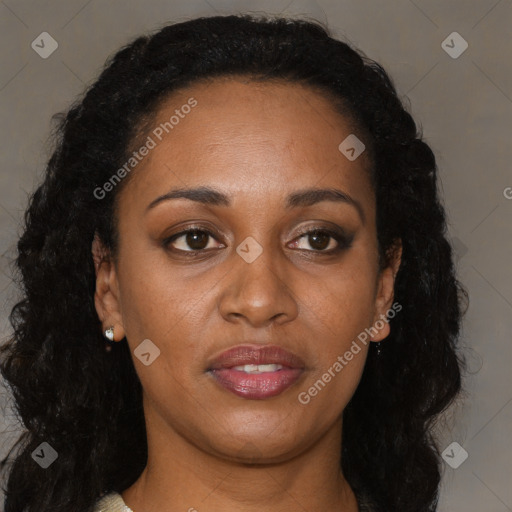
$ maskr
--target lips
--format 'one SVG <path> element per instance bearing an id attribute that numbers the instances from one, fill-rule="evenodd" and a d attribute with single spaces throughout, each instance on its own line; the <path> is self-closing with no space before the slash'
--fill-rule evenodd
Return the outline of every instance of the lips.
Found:
<path id="1" fill-rule="evenodd" d="M 278 346 L 262 346 L 240 345 L 224 352 L 214 359 L 210 364 L 208 370 L 212 370 L 224 368 L 231 368 L 235 366 L 254 364 L 252 365 L 277 364 L 291 368 L 304 368 L 304 363 L 300 357 Z"/>
<path id="2" fill-rule="evenodd" d="M 207 371 L 221 387 L 243 398 L 250 399 L 263 399 L 278 395 L 283 392 L 296 382 L 304 370 L 304 362 L 300 357 L 278 346 L 268 346 L 240 345 L 224 352 L 214 359 L 209 365 Z"/>

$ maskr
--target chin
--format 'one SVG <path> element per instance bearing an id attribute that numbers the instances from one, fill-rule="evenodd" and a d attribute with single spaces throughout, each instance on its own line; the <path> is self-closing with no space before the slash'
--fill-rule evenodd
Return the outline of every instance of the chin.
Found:
<path id="1" fill-rule="evenodd" d="M 234 431 L 230 428 L 230 434 L 217 441 L 211 440 L 211 445 L 214 450 L 224 458 L 247 464 L 266 464 L 282 462 L 300 453 L 302 444 L 300 441 L 300 434 L 291 427 L 286 427 L 279 429 L 274 424 L 269 428 L 249 429 L 246 427 L 240 432 Z"/>

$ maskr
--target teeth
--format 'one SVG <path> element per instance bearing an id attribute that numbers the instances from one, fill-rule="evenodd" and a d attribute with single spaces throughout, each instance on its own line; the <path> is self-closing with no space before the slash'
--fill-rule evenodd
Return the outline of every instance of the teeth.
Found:
<path id="1" fill-rule="evenodd" d="M 255 374 L 267 372 L 274 372 L 283 368 L 283 366 L 279 364 L 262 364 L 260 365 L 249 364 L 245 365 L 242 365 L 231 368 L 238 371 L 243 371 L 247 373 Z"/>

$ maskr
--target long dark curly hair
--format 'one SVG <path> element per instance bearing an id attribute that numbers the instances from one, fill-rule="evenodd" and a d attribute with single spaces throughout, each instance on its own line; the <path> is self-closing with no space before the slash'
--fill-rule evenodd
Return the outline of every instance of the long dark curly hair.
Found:
<path id="1" fill-rule="evenodd" d="M 397 240 L 402 240 L 402 262 L 395 281 L 395 299 L 403 308 L 390 322 L 391 332 L 378 356 L 372 344 L 358 389 L 344 412 L 341 468 L 354 491 L 375 503 L 379 510 L 394 512 L 436 511 L 442 464 L 433 431 L 438 417 L 459 395 L 465 360 L 457 346 L 468 292 L 456 278 L 452 249 L 447 238 L 446 215 L 437 190 L 437 167 L 435 157 L 383 68 L 350 45 L 331 37 L 327 28 L 318 22 L 265 16 L 235 15 L 199 18 L 163 27 L 151 35 L 138 38 L 111 57 L 97 80 L 59 121 L 54 152 L 48 162 L 43 182 L 31 195 L 15 262 L 22 295 L 9 314 L 14 333 L 1 348 L 1 372 L 12 391 L 16 412 L 25 429 L 3 462 L 5 475 L 5 512 L 89 512 L 102 493 L 113 490 L 122 492 L 137 480 L 148 460 L 141 386 L 126 343 L 116 343 L 110 352 L 106 351 L 101 326 L 94 306 L 95 276 L 91 247 L 95 232 L 115 256 L 117 248 L 115 203 L 123 183 L 100 200 L 93 194 L 125 163 L 141 128 L 170 93 L 204 78 L 240 75 L 259 80 L 281 79 L 306 84 L 322 92 L 364 131 L 372 164 L 371 177 L 376 197 L 378 241 L 382 268 L 386 265 Z M 30 455 L 44 441 L 58 452 L 58 460 L 44 470 Z"/>

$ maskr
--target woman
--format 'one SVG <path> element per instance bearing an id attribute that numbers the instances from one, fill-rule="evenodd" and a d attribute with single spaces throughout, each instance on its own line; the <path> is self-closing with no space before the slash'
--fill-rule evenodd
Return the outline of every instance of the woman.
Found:
<path id="1" fill-rule="evenodd" d="M 16 407 L 25 428 L 6 485 L 5 512 L 120 510 L 146 511 L 217 510 L 436 511 L 441 463 L 431 429 L 435 420 L 460 392 L 462 360 L 456 349 L 465 291 L 456 279 L 443 206 L 438 198 L 436 161 L 381 66 L 335 38 L 317 23 L 245 16 L 215 16 L 167 26 L 150 37 L 141 37 L 117 53 L 84 97 L 66 114 L 44 181 L 31 198 L 17 259 L 25 297 L 12 310 L 13 339 L 3 347 L 2 373 L 13 390 Z"/>

